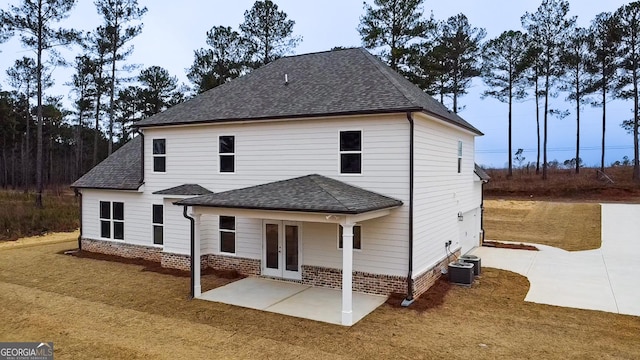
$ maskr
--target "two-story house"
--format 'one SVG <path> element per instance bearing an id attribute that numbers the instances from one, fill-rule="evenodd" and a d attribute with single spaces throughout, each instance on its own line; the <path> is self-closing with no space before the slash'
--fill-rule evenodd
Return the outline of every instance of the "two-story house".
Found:
<path id="1" fill-rule="evenodd" d="M 243 274 L 296 281 L 315 286 L 343 288 L 343 323 L 350 323 L 352 290 L 377 294 L 404 293 L 409 300 L 429 289 L 452 258 L 479 244 L 481 233 L 482 174 L 474 168 L 474 138 L 482 133 L 363 49 L 351 49 L 283 57 L 261 68 L 135 124 L 140 134 L 73 184 L 82 195 L 81 248 L 85 250 L 160 261 L 164 267 L 191 269 L 193 297 L 200 296 L 200 267 L 235 269 Z"/>

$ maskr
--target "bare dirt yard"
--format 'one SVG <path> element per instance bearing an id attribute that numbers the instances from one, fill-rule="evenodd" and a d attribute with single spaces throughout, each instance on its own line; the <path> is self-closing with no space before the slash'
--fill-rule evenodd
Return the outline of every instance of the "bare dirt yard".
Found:
<path id="1" fill-rule="evenodd" d="M 422 311 L 399 308 L 386 304 L 352 327 L 348 328 L 216 303 L 189 299 L 189 278 L 147 271 L 143 266 L 59 254 L 77 245 L 71 235 L 69 242 L 0 250 L 0 341 L 54 341 L 55 359 L 218 359 L 491 359 L 640 359 L 640 318 L 609 313 L 564 308 L 523 302 L 529 286 L 527 279 L 511 272 L 487 269 L 472 288 L 442 286 L 437 300 L 430 306 L 418 306 Z M 205 274 L 203 281 L 211 288 L 229 281 Z"/>
<path id="2" fill-rule="evenodd" d="M 490 240 L 509 241 L 535 243 L 558 247 L 570 251 L 597 249 L 601 246 L 601 205 L 597 203 L 524 201 L 507 199 L 508 200 L 485 200 L 484 204 L 485 208 L 484 217 L 485 239 Z"/>

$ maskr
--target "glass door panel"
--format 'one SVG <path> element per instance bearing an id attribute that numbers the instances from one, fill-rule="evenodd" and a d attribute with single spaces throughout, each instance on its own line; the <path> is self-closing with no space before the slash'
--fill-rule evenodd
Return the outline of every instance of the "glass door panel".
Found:
<path id="1" fill-rule="evenodd" d="M 279 224 L 265 224 L 265 237 L 266 267 L 270 269 L 279 269 L 280 266 L 279 261 Z"/>
<path id="2" fill-rule="evenodd" d="M 299 237 L 298 226 L 292 225 L 285 225 L 285 267 L 287 271 L 298 271 Z"/>

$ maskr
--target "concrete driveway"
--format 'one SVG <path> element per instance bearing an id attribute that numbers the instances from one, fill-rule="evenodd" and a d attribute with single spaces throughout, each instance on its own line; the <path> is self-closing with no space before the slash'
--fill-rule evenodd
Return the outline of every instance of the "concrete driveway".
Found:
<path id="1" fill-rule="evenodd" d="M 470 253 L 481 257 L 483 266 L 513 271 L 527 277 L 530 283 L 530 289 L 524 301 L 567 307 L 603 311 L 640 316 L 640 205 L 620 204 L 602 204 L 602 244 L 600 249 L 595 250 L 571 252 L 549 246 L 534 244 L 541 251 L 531 251 L 483 247 L 475 249 Z"/>

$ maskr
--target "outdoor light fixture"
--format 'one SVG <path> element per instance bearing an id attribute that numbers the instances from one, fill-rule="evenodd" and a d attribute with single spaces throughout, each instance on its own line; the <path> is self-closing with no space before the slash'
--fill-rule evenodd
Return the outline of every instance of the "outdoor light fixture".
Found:
<path id="1" fill-rule="evenodd" d="M 458 217 L 458 221 L 461 221 L 459 222 L 463 221 L 463 216 L 462 212 L 458 212 L 457 217 Z"/>

